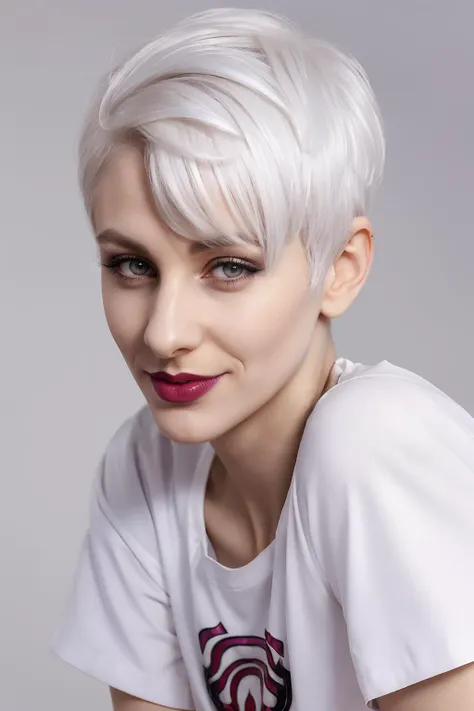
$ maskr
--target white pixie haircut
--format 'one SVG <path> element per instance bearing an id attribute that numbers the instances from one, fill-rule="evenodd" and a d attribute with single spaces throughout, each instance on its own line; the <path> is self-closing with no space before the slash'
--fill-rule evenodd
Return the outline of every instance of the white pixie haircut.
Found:
<path id="1" fill-rule="evenodd" d="M 299 234 L 307 252 L 313 289 L 321 285 L 328 267 L 347 242 L 353 217 L 365 214 L 382 177 L 385 154 L 383 131 L 378 107 L 366 75 L 358 62 L 324 41 L 306 36 L 285 18 L 260 10 L 218 9 L 192 15 L 145 46 L 102 79 L 82 133 L 79 150 L 79 178 L 88 216 L 93 222 L 93 198 L 100 171 L 114 151 L 137 137 L 144 147 L 145 166 L 159 217 L 175 233 L 195 241 L 222 238 L 224 242 L 249 241 L 260 244 L 270 267 L 288 240 Z M 228 214 L 236 230 L 229 235 Z"/>

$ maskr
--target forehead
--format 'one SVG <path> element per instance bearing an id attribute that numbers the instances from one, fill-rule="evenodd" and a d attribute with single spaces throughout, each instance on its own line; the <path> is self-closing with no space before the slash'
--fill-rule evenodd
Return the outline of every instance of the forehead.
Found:
<path id="1" fill-rule="evenodd" d="M 94 225 L 98 228 L 105 222 L 115 219 L 125 212 L 130 210 L 143 214 L 154 214 L 156 210 L 145 167 L 143 152 L 140 148 L 134 145 L 125 145 L 114 149 L 99 174 L 93 197 L 92 213 Z"/>
<path id="2" fill-rule="evenodd" d="M 138 146 L 132 144 L 117 147 L 100 172 L 95 191 L 92 208 L 93 225 L 97 236 L 103 238 L 98 241 L 111 241 L 120 242 L 131 241 L 125 236 L 156 234 L 157 230 L 169 232 L 173 232 L 160 215 L 153 195 L 145 165 L 143 150 Z M 238 232 L 222 200 L 219 212 L 220 222 L 224 229 L 217 229 L 204 236 L 200 235 L 190 236 L 195 245 L 193 253 L 219 246 L 239 244 L 251 244 L 258 246 L 258 242 Z"/>

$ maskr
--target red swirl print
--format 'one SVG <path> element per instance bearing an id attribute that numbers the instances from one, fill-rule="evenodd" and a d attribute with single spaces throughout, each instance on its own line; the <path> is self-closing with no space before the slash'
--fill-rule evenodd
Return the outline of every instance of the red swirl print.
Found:
<path id="1" fill-rule="evenodd" d="M 254 636 L 230 636 L 221 622 L 220 623 L 214 627 L 201 630 L 199 637 L 200 646 L 204 661 L 204 674 L 209 695 L 217 711 L 289 711 L 292 704 L 291 674 L 283 665 L 284 651 L 284 644 L 265 630 L 265 638 Z"/>

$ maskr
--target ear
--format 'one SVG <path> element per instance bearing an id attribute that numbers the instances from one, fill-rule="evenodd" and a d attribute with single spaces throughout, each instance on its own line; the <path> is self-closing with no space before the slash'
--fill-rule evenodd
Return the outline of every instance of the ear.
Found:
<path id="1" fill-rule="evenodd" d="M 350 306 L 358 295 L 368 276 L 373 259 L 374 252 L 372 227 L 367 217 L 358 217 L 353 220 L 351 227 L 351 235 L 343 250 L 335 260 L 327 273 L 324 286 L 321 308 L 321 314 L 329 318 L 335 318 L 342 315 Z"/>

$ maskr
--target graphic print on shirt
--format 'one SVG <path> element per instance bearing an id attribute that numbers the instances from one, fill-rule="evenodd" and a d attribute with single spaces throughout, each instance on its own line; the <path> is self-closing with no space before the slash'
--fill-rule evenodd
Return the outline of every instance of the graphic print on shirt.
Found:
<path id="1" fill-rule="evenodd" d="M 283 666 L 284 644 L 265 630 L 265 638 L 257 636 L 230 636 L 223 624 L 219 623 L 216 627 L 203 629 L 199 634 L 200 646 L 204 661 L 204 674 L 209 696 L 217 711 L 289 711 L 292 704 L 291 672 Z"/>

